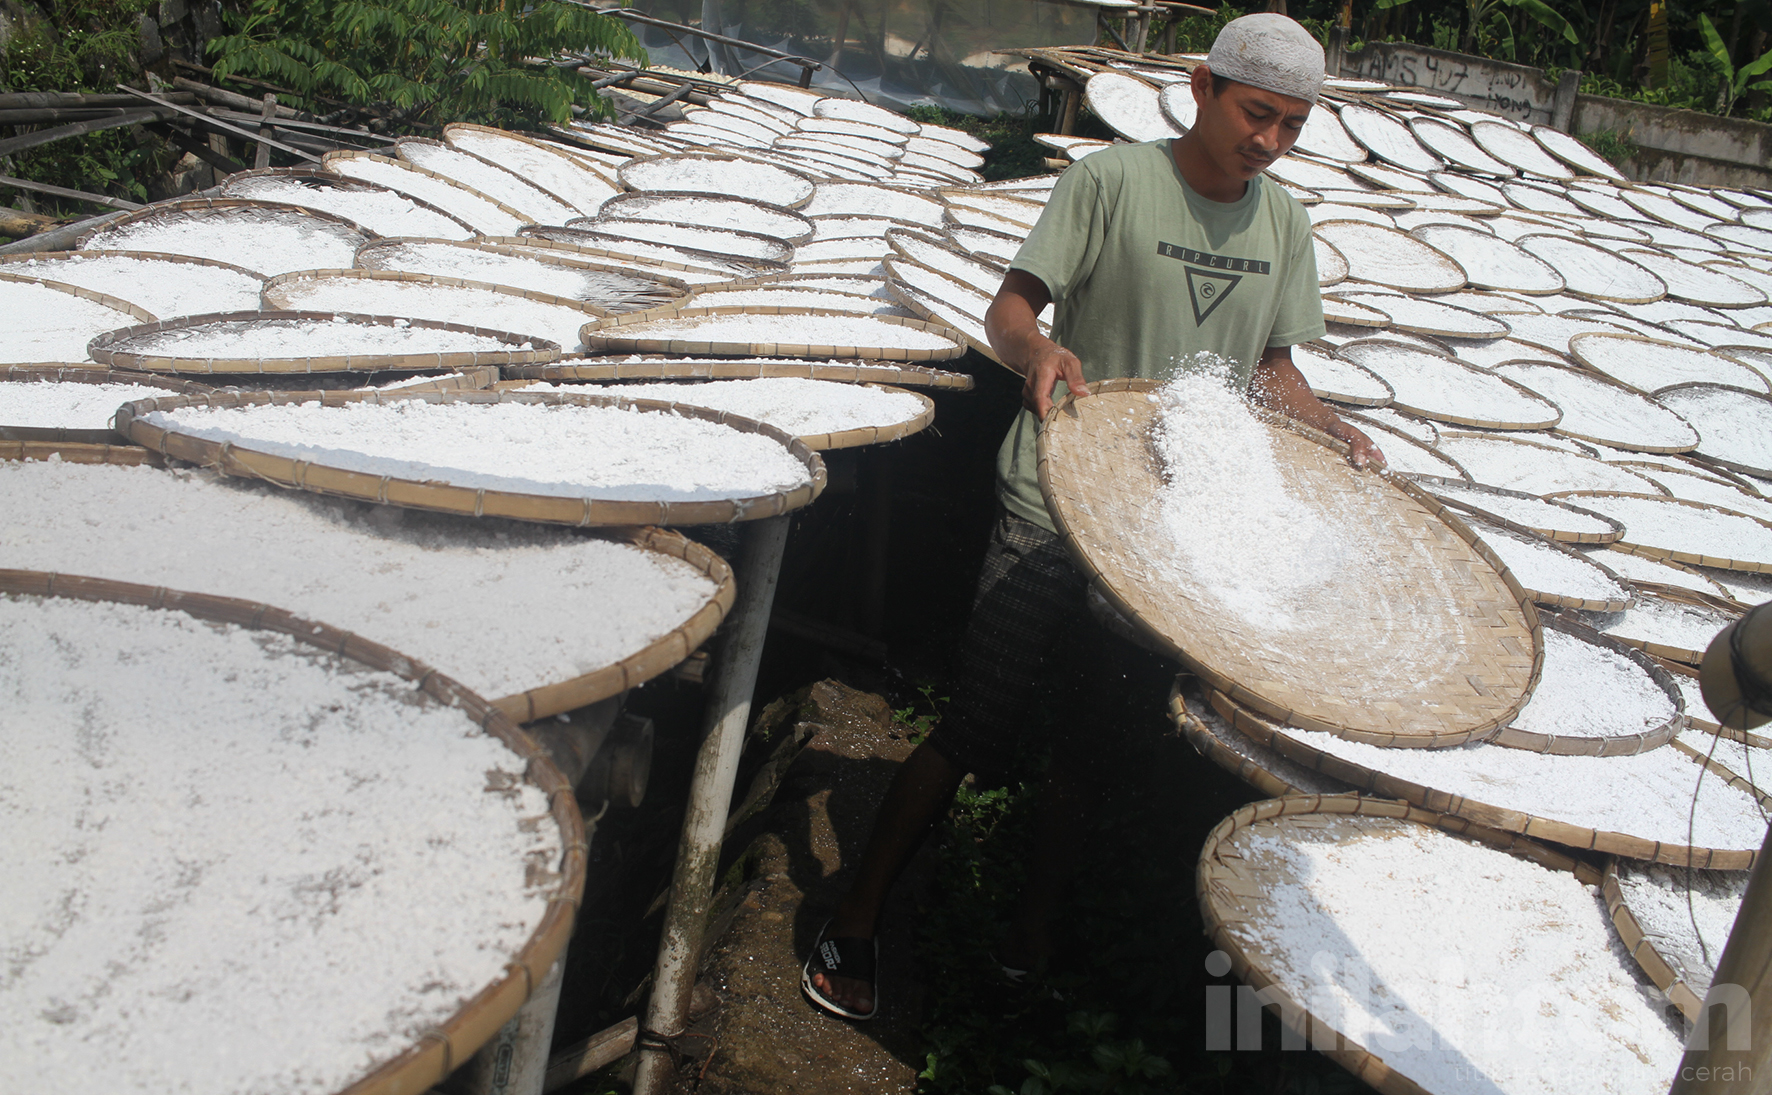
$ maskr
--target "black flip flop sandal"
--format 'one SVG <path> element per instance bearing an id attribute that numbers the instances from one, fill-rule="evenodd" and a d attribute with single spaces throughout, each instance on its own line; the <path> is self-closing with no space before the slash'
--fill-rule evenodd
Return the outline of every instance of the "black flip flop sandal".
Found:
<path id="1" fill-rule="evenodd" d="M 853 1021 L 864 1021 L 874 1017 L 879 1009 L 876 975 L 878 960 L 878 940 L 852 937 L 824 938 L 824 931 L 829 925 L 829 921 L 820 932 L 820 939 L 803 965 L 801 980 L 802 992 L 812 1004 L 833 1015 Z M 865 1013 L 850 1010 L 822 994 L 811 979 L 815 973 L 864 981 L 875 989 L 873 1007 Z"/>

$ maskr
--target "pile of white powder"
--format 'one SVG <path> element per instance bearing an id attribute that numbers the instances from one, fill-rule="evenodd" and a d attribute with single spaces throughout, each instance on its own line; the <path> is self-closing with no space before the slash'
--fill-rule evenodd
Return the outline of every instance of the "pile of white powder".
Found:
<path id="1" fill-rule="evenodd" d="M 90 383 L 44 380 L 31 382 L 0 383 L 0 424 L 17 427 L 81 429 L 106 429 L 120 405 L 138 400 L 176 397 L 178 393 L 168 389 L 128 383 Z"/>
<path id="2" fill-rule="evenodd" d="M 1703 998 L 1709 990 L 1717 964 L 1734 925 L 1745 891 L 1748 873 L 1715 871 L 1621 860 L 1618 881 L 1625 904 L 1661 956 L 1673 966 L 1696 995 Z"/>
<path id="3" fill-rule="evenodd" d="M 562 847 L 543 792 L 520 781 L 525 763 L 457 710 L 418 700 L 411 683 L 300 646 L 284 636 L 204 623 L 178 612 L 35 598 L 0 598 L 0 699 L 11 725 L 0 745 L 0 842 L 7 865 L 6 901 L 0 903 L 0 1086 L 9 1091 L 330 1094 L 404 1050 L 503 974 L 546 910 L 547 889 L 528 880 L 558 869 Z"/>
<path id="4" fill-rule="evenodd" d="M 522 390 L 579 393 L 590 391 L 632 398 L 670 401 L 725 411 L 773 425 L 794 436 L 814 436 L 870 427 L 883 428 L 909 421 L 922 414 L 926 406 L 916 396 L 867 386 L 808 379 L 782 377 L 690 383 L 631 383 L 600 385 L 535 383 Z"/>
<path id="5" fill-rule="evenodd" d="M 476 489 L 602 500 L 687 502 L 743 498 L 793 490 L 810 482 L 809 470 L 780 443 L 764 436 L 674 414 L 571 405 L 436 403 L 415 399 L 379 404 L 364 402 L 326 408 L 318 402 L 237 408 L 191 407 L 148 415 L 146 421 L 172 431 L 284 457 L 369 474 Z"/>
<path id="6" fill-rule="evenodd" d="M 389 323 L 361 322 L 336 316 L 323 319 L 293 319 L 233 318 L 148 332 L 111 344 L 112 351 L 186 359 L 286 360 L 307 358 L 480 352 L 491 353 L 534 349 L 531 342 L 518 343 L 486 334 L 414 325 L 405 318 Z"/>
<path id="7" fill-rule="evenodd" d="M 1545 658 L 1539 685 L 1511 725 L 1527 732 L 1582 738 L 1620 737 L 1640 734 L 1664 725 L 1677 713 L 1674 703 L 1646 670 L 1622 654 L 1555 629 L 1544 628 Z"/>
<path id="8" fill-rule="evenodd" d="M 1367 819 L 1350 835 L 1351 824 L 1252 832 L 1236 838 L 1236 853 L 1254 867 L 1290 876 L 1286 882 L 1263 891 L 1250 916 L 1230 929 L 1270 957 L 1276 980 L 1304 1008 L 1430 1092 L 1483 1092 L 1489 1095 L 1559 1095 L 1571 1091 L 1636 1095 L 1664 1091 L 1680 1062 L 1682 1044 L 1664 1020 L 1613 937 L 1597 892 L 1574 877 L 1416 823 Z"/>
<path id="9" fill-rule="evenodd" d="M 442 515 L 324 497 L 204 472 L 172 472 L 145 466 L 91 466 L 52 462 L 0 462 L 0 567 L 89 575 L 265 602 L 349 630 L 435 666 L 491 700 L 566 680 L 630 657 L 685 622 L 715 595 L 714 583 L 688 564 L 656 552 L 552 526 Z"/>

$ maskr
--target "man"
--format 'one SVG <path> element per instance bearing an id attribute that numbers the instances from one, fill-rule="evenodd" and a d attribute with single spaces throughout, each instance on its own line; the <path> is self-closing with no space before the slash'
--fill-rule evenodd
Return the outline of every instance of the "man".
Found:
<path id="1" fill-rule="evenodd" d="M 885 799 L 851 889 L 802 971 L 802 988 L 815 1005 L 849 1019 L 867 1019 L 875 1013 L 873 937 L 889 889 L 969 771 L 987 779 L 1001 775 L 1054 641 L 1086 618 L 1084 580 L 1069 562 L 1037 485 L 1035 439 L 1038 426 L 1064 391 L 1087 397 L 1087 381 L 1116 377 L 1162 377 L 1204 350 L 1232 363 L 1233 378 L 1255 400 L 1345 441 L 1355 467 L 1383 466 L 1383 456 L 1368 438 L 1317 400 L 1290 359 L 1290 347 L 1325 333 L 1309 218 L 1291 196 L 1261 178 L 1261 172 L 1294 144 L 1324 79 L 1324 53 L 1308 32 L 1286 16 L 1259 13 L 1228 23 L 1191 81 L 1198 117 L 1181 139 L 1115 147 L 1094 154 L 1064 173 L 985 317 L 991 344 L 1005 364 L 1024 375 L 1023 409 L 998 455 L 998 494 L 1003 507 L 981 574 L 952 703 L 941 725 L 904 763 Z M 1014 932 L 1001 953 L 1005 975 L 1016 980 L 1042 965 L 1051 950 L 1049 927 L 1082 829 L 1073 816 L 1088 796 L 1088 763 L 1095 751 L 1075 731 L 1058 735 L 1042 804 L 1032 867 Z M 1041 334 L 1035 317 L 1056 300 L 1053 338 Z"/>

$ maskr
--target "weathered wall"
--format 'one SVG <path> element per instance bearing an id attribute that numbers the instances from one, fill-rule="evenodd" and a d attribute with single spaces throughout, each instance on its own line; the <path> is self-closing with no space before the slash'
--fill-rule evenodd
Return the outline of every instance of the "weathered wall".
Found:
<path id="1" fill-rule="evenodd" d="M 1460 100 L 1469 106 L 1533 124 L 1551 124 L 1557 84 L 1547 79 L 1542 70 L 1405 43 L 1369 43 L 1362 52 L 1344 54 L 1340 75 L 1380 80 Z"/>
<path id="2" fill-rule="evenodd" d="M 1625 164 L 1626 173 L 1638 181 L 1677 182 L 1699 185 L 1772 187 L 1772 125 L 1597 96 L 1578 95 L 1574 115 L 1574 131 L 1578 134 L 1609 130 L 1630 137 L 1643 151 Z"/>

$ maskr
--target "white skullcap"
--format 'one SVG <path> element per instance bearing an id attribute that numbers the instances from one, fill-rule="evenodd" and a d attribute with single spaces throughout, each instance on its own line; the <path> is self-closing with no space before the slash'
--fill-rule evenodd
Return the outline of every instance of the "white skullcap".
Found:
<path id="1" fill-rule="evenodd" d="M 1325 77 L 1325 53 L 1318 41 L 1294 19 L 1275 13 L 1260 13 L 1243 16 L 1226 24 L 1216 38 L 1206 62 L 1212 74 L 1315 104 Z"/>

